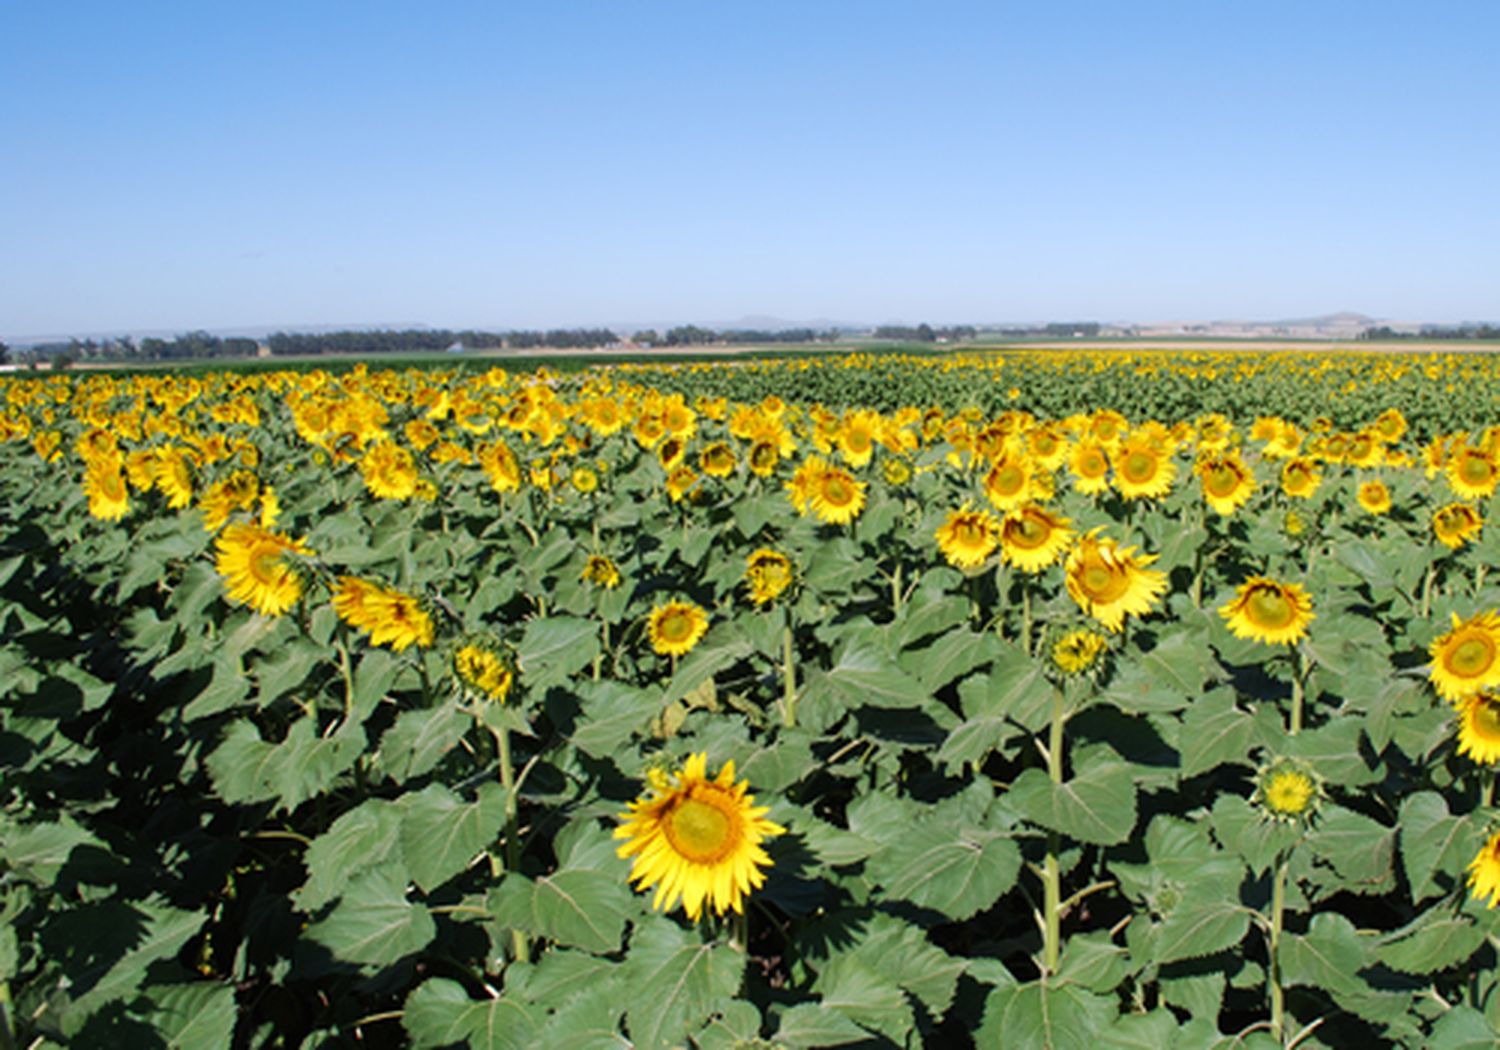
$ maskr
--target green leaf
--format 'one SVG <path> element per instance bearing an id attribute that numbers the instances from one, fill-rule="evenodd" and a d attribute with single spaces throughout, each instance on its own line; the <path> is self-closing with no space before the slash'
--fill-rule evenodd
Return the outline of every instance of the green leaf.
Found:
<path id="1" fill-rule="evenodd" d="M 700 1050 L 738 1050 L 758 1043 L 761 1020 L 760 1012 L 752 1003 L 742 1000 L 736 1000 L 725 1004 L 721 1011 L 693 1036 L 693 1044 Z"/>
<path id="2" fill-rule="evenodd" d="M 848 954 L 896 982 L 901 988 L 921 1001 L 933 1018 L 941 1019 L 952 1003 L 958 981 L 967 968 L 967 961 L 949 955 L 930 941 L 922 930 L 885 914 L 877 913 L 871 919 L 859 944 Z"/>
<path id="3" fill-rule="evenodd" d="M 641 1047 L 658 1047 L 681 1044 L 690 1032 L 698 1030 L 710 1015 L 738 992 L 744 976 L 745 956 L 728 945 L 703 941 L 697 929 L 687 930 L 663 918 L 641 925 L 634 935 L 624 969 L 632 997 L 627 1010 L 627 1025 L 633 1041 Z"/>
<path id="4" fill-rule="evenodd" d="M 1234 851 L 1246 861 L 1252 873 L 1257 876 L 1271 867 L 1279 854 L 1297 842 L 1303 833 L 1298 826 L 1269 819 L 1242 797 L 1225 794 L 1216 798 L 1210 817 L 1214 835 L 1225 848 Z"/>
<path id="5" fill-rule="evenodd" d="M 527 625 L 517 652 L 522 681 L 538 693 L 550 686 L 563 684 L 572 675 L 589 666 L 600 651 L 599 626 L 592 621 L 573 617 L 548 617 L 531 620 Z"/>
<path id="6" fill-rule="evenodd" d="M 322 834 L 312 841 L 302 859 L 309 879 L 291 896 L 297 908 L 308 913 L 315 912 L 337 897 L 355 874 L 384 862 L 398 843 L 402 809 L 397 803 L 379 799 L 368 799 L 356 808 L 342 815 Z"/>
<path id="7" fill-rule="evenodd" d="M 1096 1050 L 1099 1038 L 1113 1023 L 1118 1013 L 1114 1000 L 1066 983 L 1051 985 L 1044 980 L 995 989 L 987 1000 L 983 1021 L 975 1036 L 976 1045 L 994 1047 L 1025 1047 L 1040 1050 Z"/>
<path id="8" fill-rule="evenodd" d="M 1145 1014 L 1124 1014 L 1116 1018 L 1110 1026 L 1100 1034 L 1098 1045 L 1101 1050 L 1161 1050 L 1165 1048 L 1185 1045 L 1178 1042 L 1180 1029 L 1176 1017 L 1169 1009 L 1160 1007 Z"/>
<path id="9" fill-rule="evenodd" d="M 1398 822 L 1401 859 L 1411 891 L 1412 901 L 1417 902 L 1444 891 L 1438 878 L 1445 875 L 1449 881 L 1457 881 L 1474 852 L 1477 836 L 1470 819 L 1450 816 L 1446 801 L 1437 792 L 1421 791 L 1410 796 L 1402 803 Z"/>
<path id="10" fill-rule="evenodd" d="M 471 1000 L 459 982 L 441 978 L 431 978 L 420 985 L 407 997 L 401 1021 L 410 1037 L 413 1050 L 427 1050 L 461 1044 L 473 1050 L 533 1050 L 537 1020 L 526 1006 L 506 996 L 480 1001 Z"/>
<path id="11" fill-rule="evenodd" d="M 549 939 L 562 946 L 575 947 L 599 953 L 618 950 L 627 915 L 633 912 L 632 898 L 626 883 L 618 874 L 584 869 L 560 870 L 533 880 L 517 874 L 509 874 L 489 896 L 487 905 L 497 922 Z"/>
<path id="12" fill-rule="evenodd" d="M 830 1009 L 821 1001 L 798 1003 L 781 1014 L 773 1043 L 797 1050 L 840 1046 L 869 1040 L 870 1033 L 840 1013 Z"/>
<path id="13" fill-rule="evenodd" d="M 845 646 L 836 665 L 830 671 L 816 672 L 811 679 L 831 692 L 848 706 L 855 707 L 869 704 L 899 707 L 909 706 L 928 695 L 928 690 L 896 665 L 874 641 L 856 640 Z"/>
<path id="14" fill-rule="evenodd" d="M 1181 775 L 1185 778 L 1192 777 L 1226 763 L 1250 764 L 1249 754 L 1254 732 L 1254 719 L 1235 706 L 1233 694 L 1226 692 L 1215 692 L 1189 707 L 1183 721 L 1180 746 L 1181 760 Z"/>
<path id="15" fill-rule="evenodd" d="M 1362 718 L 1345 715 L 1336 718 L 1321 726 L 1286 739 L 1283 748 L 1285 755 L 1303 760 L 1324 780 L 1347 787 L 1355 787 L 1370 783 L 1376 779 L 1376 774 L 1366 763 L 1360 749 L 1362 734 Z"/>
<path id="16" fill-rule="evenodd" d="M 822 969 L 813 987 L 822 995 L 823 1008 L 874 1031 L 883 1034 L 900 1045 L 915 1027 L 915 1017 L 900 986 L 886 974 L 847 953 L 834 956 Z"/>
<path id="17" fill-rule="evenodd" d="M 869 861 L 870 874 L 884 885 L 886 896 L 933 909 L 961 921 L 990 906 L 1014 885 L 1021 865 L 1021 854 L 1014 841 L 1000 832 L 931 820 L 914 828 L 909 825 L 896 841 Z"/>
<path id="18" fill-rule="evenodd" d="M 1444 1050 L 1492 1050 L 1500 1041 L 1500 1031 L 1493 1027 L 1484 1014 L 1470 1006 L 1460 1004 L 1454 1006 L 1441 1015 L 1433 1025 L 1427 1045 Z"/>
<path id="19" fill-rule="evenodd" d="M 1191 895 L 1168 914 L 1159 929 L 1155 944 L 1155 958 L 1158 963 L 1166 963 L 1212 955 L 1238 945 L 1248 932 L 1250 918 L 1247 910 L 1234 899 L 1212 898 L 1205 900 Z"/>
<path id="20" fill-rule="evenodd" d="M 1289 986 L 1300 985 L 1322 988 L 1332 992 L 1358 993 L 1366 988 L 1356 975 L 1368 963 L 1366 942 L 1362 941 L 1351 922 L 1339 913 L 1321 912 L 1314 916 L 1305 935 L 1288 934 L 1283 937 L 1278 952 L 1284 982 Z"/>
<path id="21" fill-rule="evenodd" d="M 1054 784 L 1041 769 L 1029 769 L 1016 779 L 1004 799 L 1023 817 L 1048 829 L 1057 831 L 1079 841 L 1101 845 L 1111 845 L 1124 842 L 1131 836 L 1137 818 L 1135 785 L 1129 766 L 1116 762 L 1102 762 L 1061 784 Z"/>
<path id="22" fill-rule="evenodd" d="M 1309 836 L 1308 844 L 1319 858 L 1331 866 L 1342 882 L 1342 888 L 1357 893 L 1383 892 L 1393 878 L 1395 831 L 1362 814 L 1337 806 L 1329 805 L 1324 807 L 1314 832 Z"/>
<path id="23" fill-rule="evenodd" d="M 1098 930 L 1085 934 L 1079 934 L 1069 937 L 1059 959 L 1058 977 L 1078 984 L 1092 991 L 1103 993 L 1112 993 L 1135 968 L 1126 949 L 1111 942 L 1108 930 Z"/>
<path id="24" fill-rule="evenodd" d="M 75 847 L 81 846 L 104 847 L 102 842 L 64 812 L 58 821 L 49 823 L 25 824 L 0 823 L 0 850 L 5 864 L 22 878 L 42 886 L 51 886 Z"/>
<path id="25" fill-rule="evenodd" d="M 197 1050 L 204 1047 L 221 1047 L 230 1045 L 238 1013 L 234 989 L 228 985 L 205 981 L 188 983 L 152 986 L 147 990 L 154 1007 L 151 1014 L 151 1022 L 164 1039 L 169 1050 Z"/>
<path id="26" fill-rule="evenodd" d="M 74 987 L 78 991 L 67 1010 L 69 1028 L 104 1005 L 133 994 L 146 978 L 147 967 L 158 960 L 169 959 L 201 928 L 207 917 L 205 912 L 180 910 L 154 899 L 127 905 L 132 921 L 140 924 L 139 931 L 129 934 L 129 947 L 123 955 L 108 957 L 95 969 L 70 975 Z M 103 931 L 104 937 L 115 931 Z"/>
<path id="27" fill-rule="evenodd" d="M 731 620 L 712 626 L 680 663 L 659 703 L 665 705 L 686 696 L 716 674 L 748 656 L 753 650 L 752 643 Z"/>
<path id="28" fill-rule="evenodd" d="M 612 756 L 637 733 L 643 731 L 662 707 L 660 695 L 613 680 L 580 682 L 577 693 L 584 706 L 571 737 L 574 745 L 589 755 L 602 758 Z"/>
<path id="29" fill-rule="evenodd" d="M 320 735 L 317 717 L 309 715 L 294 722 L 280 744 L 263 741 L 254 723 L 243 719 L 230 724 L 218 748 L 207 757 L 206 764 L 218 796 L 228 803 L 247 803 L 276 799 L 278 809 L 290 811 L 330 787 L 339 774 L 350 768 L 363 752 L 366 742 L 364 731 L 357 723 L 346 723 L 330 736 Z"/>
<path id="30" fill-rule="evenodd" d="M 469 866 L 477 855 L 496 839 L 505 820 L 506 800 L 504 789 L 496 783 L 481 785 L 475 802 L 467 803 L 441 784 L 431 784 L 419 793 L 406 795 L 400 802 L 403 811 L 400 834 L 403 852 L 411 879 L 428 894 Z"/>
<path id="31" fill-rule="evenodd" d="M 993 633 L 981 633 L 965 628 L 950 631 L 925 648 L 906 652 L 901 655 L 900 666 L 915 677 L 928 693 L 933 693 L 946 684 L 966 675 L 989 662 L 1000 648 L 1000 642 Z"/>
<path id="32" fill-rule="evenodd" d="M 340 900 L 328 917 L 308 928 L 305 937 L 326 947 L 336 958 L 349 962 L 384 967 L 425 947 L 437 933 L 435 923 L 427 909 L 406 899 L 405 872 L 382 866 L 362 873 L 351 880 Z"/>
<path id="33" fill-rule="evenodd" d="M 403 711 L 380 739 L 378 755 L 381 767 L 400 785 L 432 770 L 457 744 L 472 723 L 471 718 L 450 701 L 429 709 Z"/>
<path id="34" fill-rule="evenodd" d="M 1451 968 L 1469 959 L 1486 939 L 1486 931 L 1468 916 L 1439 905 L 1407 925 L 1382 939 L 1376 953 L 1378 961 L 1398 972 L 1413 974 L 1427 974 Z"/>

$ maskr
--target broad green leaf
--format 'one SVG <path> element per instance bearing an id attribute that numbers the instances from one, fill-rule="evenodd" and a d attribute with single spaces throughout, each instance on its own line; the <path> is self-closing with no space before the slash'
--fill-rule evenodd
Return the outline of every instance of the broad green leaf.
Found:
<path id="1" fill-rule="evenodd" d="M 1377 775 L 1366 763 L 1360 748 L 1362 737 L 1362 718 L 1346 715 L 1335 718 L 1323 725 L 1285 740 L 1284 751 L 1287 756 L 1302 759 L 1324 780 L 1347 788 L 1360 786 L 1374 781 Z"/>
<path id="2" fill-rule="evenodd" d="M 1500 1043 L 1500 1029 L 1496 1029 L 1483 1013 L 1468 1005 L 1458 1004 L 1443 1013 L 1432 1026 L 1428 1046 L 1445 1050 L 1491 1050 Z"/>
<path id="3" fill-rule="evenodd" d="M 928 695 L 928 690 L 896 665 L 877 645 L 869 641 L 856 641 L 846 646 L 832 670 L 816 673 L 814 679 L 851 707 L 866 705 L 900 707 L 907 706 Z"/>
<path id="4" fill-rule="evenodd" d="M 612 680 L 582 682 L 578 688 L 578 695 L 584 704 L 572 736 L 573 744 L 586 753 L 600 758 L 612 756 L 637 733 L 643 731 L 662 706 L 661 695 Z"/>
<path id="5" fill-rule="evenodd" d="M 1308 845 L 1320 859 L 1330 865 L 1342 881 L 1343 888 L 1356 893 L 1382 892 L 1392 879 L 1395 831 L 1362 814 L 1337 806 L 1324 806 L 1317 826 L 1308 839 Z"/>
<path id="6" fill-rule="evenodd" d="M 335 958 L 349 962 L 381 967 L 388 966 L 425 947 L 436 934 L 436 925 L 426 907 L 408 901 L 404 872 L 378 866 L 353 878 L 329 916 L 308 928 L 305 935 L 309 940 L 325 946 Z"/>
<path id="7" fill-rule="evenodd" d="M 401 800 L 402 814 L 400 837 L 407 869 L 415 883 L 428 893 L 462 871 L 488 846 L 494 843 L 505 820 L 506 800 L 504 789 L 499 784 L 490 783 L 480 786 L 475 802 L 465 802 L 443 785 L 431 784 L 419 793 L 409 794 Z"/>
<path id="8" fill-rule="evenodd" d="M 1081 841 L 1101 845 L 1111 845 L 1127 841 L 1136 823 L 1136 794 L 1130 767 L 1121 763 L 1100 763 L 1069 780 L 1055 785 L 1043 770 L 1032 768 L 1018 777 L 1005 797 L 1009 805 L 1028 820 Z"/>
<path id="9" fill-rule="evenodd" d="M 1251 765 L 1249 754 L 1254 734 L 1254 721 L 1250 715 L 1236 707 L 1231 693 L 1214 693 L 1189 707 L 1183 721 L 1180 746 L 1182 774 L 1184 778 L 1195 776 L 1226 763 Z"/>
<path id="10" fill-rule="evenodd" d="M 1126 949 L 1111 942 L 1108 931 L 1100 930 L 1069 937 L 1059 960 L 1058 977 L 1078 984 L 1092 991 L 1105 993 L 1114 992 L 1135 967 Z"/>
<path id="11" fill-rule="evenodd" d="M 226 984 L 204 981 L 191 983 L 153 986 L 147 990 L 154 1007 L 151 1014 L 152 1023 L 171 1050 L 195 1050 L 206 1047 L 229 1046 L 238 1014 L 234 989 Z"/>
<path id="12" fill-rule="evenodd" d="M 1379 961 L 1390 968 L 1403 973 L 1426 974 L 1448 969 L 1468 960 L 1486 939 L 1485 930 L 1464 913 L 1454 913 L 1439 905 L 1401 929 L 1383 938 L 1376 953 Z"/>
<path id="13" fill-rule="evenodd" d="M 1409 796 L 1401 805 L 1398 830 L 1401 859 L 1414 901 L 1420 901 L 1443 891 L 1438 881 L 1445 875 L 1450 881 L 1459 879 L 1464 868 L 1474 854 L 1478 838 L 1469 819 L 1449 815 L 1447 804 L 1441 795 L 1431 791 L 1421 791 Z"/>
<path id="14" fill-rule="evenodd" d="M 870 921 L 864 939 L 848 954 L 895 981 L 899 986 L 922 1002 L 932 1017 L 941 1019 L 952 1003 L 958 981 L 967 968 L 967 961 L 949 955 L 930 941 L 922 930 L 887 915 L 877 913 Z"/>
<path id="15" fill-rule="evenodd" d="M 101 841 L 64 812 L 56 822 L 28 824 L 0 823 L 0 854 L 5 865 L 23 878 L 42 886 L 51 885 L 75 848 L 81 846 L 104 847 Z"/>
<path id="16" fill-rule="evenodd" d="M 527 1007 L 507 997 L 476 1001 L 471 999 L 457 981 L 432 977 L 413 990 L 407 998 L 402 1016 L 402 1023 L 410 1037 L 413 1050 L 433 1050 L 460 1044 L 475 1050 L 532 1050 L 536 1019 Z"/>
<path id="17" fill-rule="evenodd" d="M 383 864 L 397 846 L 401 824 L 401 807 L 396 803 L 380 799 L 367 799 L 356 808 L 342 815 L 308 847 L 302 860 L 309 877 L 301 888 L 291 895 L 299 910 L 310 913 L 315 912 L 338 896 L 354 875 L 377 864 Z"/>
<path id="18" fill-rule="evenodd" d="M 944 685 L 966 675 L 989 662 L 1000 648 L 1001 642 L 991 633 L 979 633 L 966 628 L 951 631 L 924 648 L 903 653 L 899 659 L 900 666 L 917 679 L 928 693 L 935 692 Z"/>
<path id="19" fill-rule="evenodd" d="M 1368 964 L 1368 942 L 1361 939 L 1350 921 L 1340 914 L 1323 912 L 1314 916 L 1305 935 L 1285 934 L 1278 952 L 1285 984 L 1323 988 L 1331 992 L 1360 992 L 1364 987 L 1356 974 Z"/>
<path id="20" fill-rule="evenodd" d="M 940 822 L 930 820 L 906 831 L 903 835 L 867 863 L 872 876 L 884 885 L 886 896 L 936 910 L 954 919 L 966 919 L 990 906 L 1014 885 L 1021 865 L 1021 853 L 1013 840 L 1001 833 L 951 822 Z"/>
<path id="21" fill-rule="evenodd" d="M 1225 848 L 1233 851 L 1243 858 L 1249 866 L 1252 874 L 1258 876 L 1275 864 L 1278 856 L 1298 842 L 1305 833 L 1296 825 L 1270 819 L 1242 797 L 1225 794 L 1217 798 L 1209 816 L 1214 835 Z"/>
<path id="22" fill-rule="evenodd" d="M 379 748 L 380 766 L 400 784 L 430 772 L 459 741 L 474 721 L 451 701 L 432 708 L 403 711 L 381 738 Z"/>
<path id="23" fill-rule="evenodd" d="M 886 974 L 858 959 L 846 954 L 837 954 L 822 968 L 813 987 L 821 995 L 823 1008 L 882 1035 L 900 1044 L 915 1027 L 915 1017 L 900 986 Z"/>
<path id="24" fill-rule="evenodd" d="M 697 928 L 688 930 L 664 919 L 641 925 L 632 938 L 624 974 L 633 995 L 626 1014 L 628 1031 L 636 1044 L 645 1048 L 681 1044 L 690 1032 L 698 1030 L 710 1015 L 738 992 L 744 976 L 745 956 L 728 945 L 704 941 Z"/>
<path id="25" fill-rule="evenodd" d="M 1027 1047 L 1042 1050 L 1095 1050 L 1100 1035 L 1107 1031 L 1118 1013 L 1113 997 L 1104 997 L 1069 983 L 1049 984 L 1045 980 L 995 989 L 987 1000 L 983 1021 L 975 1037 L 976 1045 L 994 1047 Z"/>
<path id="26" fill-rule="evenodd" d="M 1145 1014 L 1124 1014 L 1116 1018 L 1100 1035 L 1097 1045 L 1103 1050 L 1158 1050 L 1185 1045 L 1178 1042 L 1180 1028 L 1175 1015 L 1167 1008 L 1160 1007 Z"/>
<path id="27" fill-rule="evenodd" d="M 1212 955 L 1238 945 L 1248 932 L 1250 917 L 1247 909 L 1234 899 L 1203 899 L 1191 895 L 1168 914 L 1158 930 L 1155 947 L 1157 963 L 1166 963 Z"/>
<path id="28" fill-rule="evenodd" d="M 230 724 L 218 748 L 205 760 L 216 791 L 225 802 L 242 803 L 276 800 L 278 809 L 290 811 L 328 788 L 340 774 L 351 767 L 362 753 L 366 742 L 362 727 L 347 722 L 331 735 L 320 735 L 317 717 L 308 715 L 293 723 L 280 743 L 263 741 L 254 723 L 242 719 Z"/>
<path id="29" fill-rule="evenodd" d="M 800 1002 L 780 1014 L 779 1025 L 773 1038 L 775 1044 L 786 1046 L 790 1050 L 814 1050 L 814 1048 L 835 1047 L 869 1040 L 870 1033 L 840 1013 L 830 1009 L 821 1001 Z"/>
<path id="30" fill-rule="evenodd" d="M 626 918 L 634 909 L 627 884 L 620 874 L 583 869 L 559 871 L 533 880 L 518 874 L 509 874 L 489 896 L 488 907 L 497 922 L 553 941 L 562 946 L 575 947 L 599 953 L 618 950 Z"/>
<path id="31" fill-rule="evenodd" d="M 531 620 L 527 625 L 517 651 L 522 681 L 531 689 L 539 693 L 548 687 L 566 682 L 568 677 L 588 667 L 600 650 L 599 625 L 589 620 L 559 616 Z"/>
<path id="32" fill-rule="evenodd" d="M 154 899 L 127 905 L 139 928 L 130 934 L 128 950 L 116 958 L 107 958 L 93 971 L 70 975 L 76 994 L 67 1009 L 69 1027 L 104 1005 L 133 994 L 147 977 L 147 969 L 152 963 L 173 957 L 202 926 L 208 917 L 205 912 L 180 910 Z"/>
<path id="33" fill-rule="evenodd" d="M 754 650 L 751 643 L 732 620 L 713 625 L 679 664 L 659 703 L 665 705 L 686 696 L 716 674 L 748 656 Z"/>

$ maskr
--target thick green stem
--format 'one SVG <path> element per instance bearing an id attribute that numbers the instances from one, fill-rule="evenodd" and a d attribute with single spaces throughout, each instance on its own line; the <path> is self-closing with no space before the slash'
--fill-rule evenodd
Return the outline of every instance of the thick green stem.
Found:
<path id="1" fill-rule="evenodd" d="M 1279 944 L 1283 927 L 1285 892 L 1288 871 L 1289 857 L 1283 854 L 1278 861 L 1273 883 L 1271 926 L 1268 949 L 1269 963 L 1270 1031 L 1277 1044 L 1284 1044 L 1284 1005 L 1281 968 L 1279 962 Z"/>
<path id="2" fill-rule="evenodd" d="M 796 723 L 796 709 L 797 691 L 795 671 L 795 647 L 792 627 L 789 621 L 783 628 L 782 639 L 783 712 L 784 724 L 788 727 L 794 727 Z"/>
<path id="3" fill-rule="evenodd" d="M 1022 623 L 1021 644 L 1024 651 L 1029 655 L 1031 651 L 1032 617 L 1032 599 L 1029 581 L 1023 577 L 1021 581 L 1022 599 Z"/>
<path id="4" fill-rule="evenodd" d="M 13 1050 L 16 1046 L 16 1041 L 11 1029 L 10 1018 L 11 997 L 9 982 L 0 980 L 0 1050 Z"/>
<path id="5" fill-rule="evenodd" d="M 1483 587 L 1487 568 L 1486 564 L 1482 559 L 1475 565 L 1473 587 L 1476 600 Z"/>
<path id="6" fill-rule="evenodd" d="M 1431 608 L 1431 597 L 1436 569 L 1436 563 L 1429 562 L 1424 578 L 1420 602 L 1420 614 L 1422 618 L 1429 617 Z"/>
<path id="7" fill-rule="evenodd" d="M 890 576 L 892 603 L 892 613 L 899 615 L 902 607 L 902 570 L 901 563 L 897 561 Z"/>
<path id="8" fill-rule="evenodd" d="M 730 946 L 741 953 L 746 953 L 748 949 L 748 917 L 746 913 L 733 913 L 730 919 Z"/>
<path id="9" fill-rule="evenodd" d="M 1306 670 L 1300 647 L 1294 647 L 1292 657 L 1293 662 L 1292 703 L 1288 729 L 1289 735 L 1297 735 L 1302 728 Z"/>
<path id="10" fill-rule="evenodd" d="M 518 807 L 516 793 L 516 783 L 508 730 L 495 728 L 492 732 L 497 745 L 500 779 L 506 795 L 504 845 L 506 869 L 512 872 L 518 871 L 520 858 L 518 835 Z M 515 956 L 518 961 L 529 962 L 529 945 L 524 932 L 518 929 L 512 929 L 512 937 Z"/>
<path id="11" fill-rule="evenodd" d="M 1044 894 L 1044 970 L 1048 975 L 1056 972 L 1060 955 L 1061 939 L 1061 893 L 1059 855 L 1061 844 L 1059 835 L 1054 831 L 1049 831 L 1043 872 Z M 1063 762 L 1062 749 L 1065 720 L 1064 695 L 1061 689 L 1055 689 L 1047 755 L 1050 778 L 1054 784 L 1061 784 L 1063 779 Z"/>
<path id="12" fill-rule="evenodd" d="M 602 666 L 604 655 L 609 651 L 609 625 L 607 621 L 602 624 L 601 648 L 600 652 L 594 659 L 592 667 L 592 678 L 596 681 L 600 679 L 602 674 Z"/>

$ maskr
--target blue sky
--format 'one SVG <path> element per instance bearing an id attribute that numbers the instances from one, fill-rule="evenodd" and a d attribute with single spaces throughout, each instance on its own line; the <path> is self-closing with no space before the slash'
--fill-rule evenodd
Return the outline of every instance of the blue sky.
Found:
<path id="1" fill-rule="evenodd" d="M 144 329 L 397 322 L 522 327 L 664 320 L 722 322 L 753 314 L 875 322 L 1295 317 L 1348 309 L 1390 318 L 1447 321 L 1500 318 L 1500 66 L 1493 59 L 1500 3 L 1465 3 L 583 3 L 0 3 L 0 336 Z"/>

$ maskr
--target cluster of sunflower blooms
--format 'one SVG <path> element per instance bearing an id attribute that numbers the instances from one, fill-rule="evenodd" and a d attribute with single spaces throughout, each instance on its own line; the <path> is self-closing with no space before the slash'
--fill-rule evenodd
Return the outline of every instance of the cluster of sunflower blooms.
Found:
<path id="1" fill-rule="evenodd" d="M 1463 620 L 1453 612 L 1450 630 L 1435 639 L 1428 650 L 1431 658 L 1429 677 L 1436 693 L 1454 707 L 1458 721 L 1458 752 L 1481 766 L 1493 766 L 1500 761 L 1500 610 L 1490 609 Z M 1468 882 L 1475 899 L 1488 899 L 1486 907 L 1493 908 L 1500 903 L 1500 829 L 1490 834 L 1468 867 Z"/>

